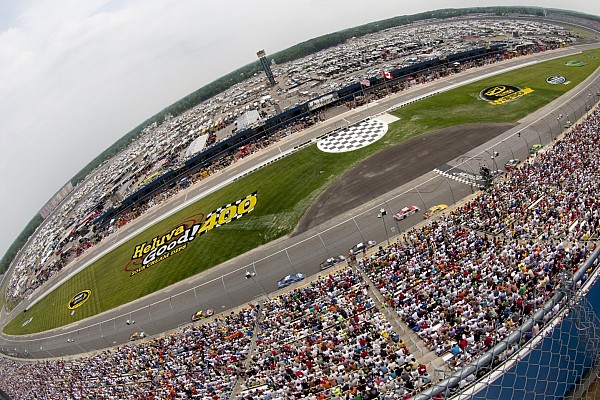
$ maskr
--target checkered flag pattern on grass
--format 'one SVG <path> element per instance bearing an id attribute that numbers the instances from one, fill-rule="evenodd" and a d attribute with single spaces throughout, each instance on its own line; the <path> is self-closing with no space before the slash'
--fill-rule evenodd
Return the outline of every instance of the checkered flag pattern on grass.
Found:
<path id="1" fill-rule="evenodd" d="M 382 121 L 375 119 L 370 119 L 333 133 L 321 139 L 317 142 L 317 146 L 321 151 L 333 153 L 338 153 L 352 151 L 364 147 L 373 143 L 383 137 L 387 131 L 387 124 Z"/>
<path id="2" fill-rule="evenodd" d="M 209 220 L 212 215 L 220 216 L 217 220 L 221 220 L 221 212 L 229 213 L 228 212 L 236 214 L 230 218 L 222 218 L 226 221 L 222 223 L 216 222 L 214 227 L 219 227 L 228 223 L 232 221 L 240 218 L 244 215 L 252 211 L 253 211 L 254 207 L 244 210 L 244 212 L 238 212 L 239 206 L 242 202 L 246 202 L 252 197 L 256 198 L 257 192 L 255 192 L 252 194 L 245 197 L 247 198 L 237 200 L 233 203 L 229 203 L 225 205 L 218 208 L 212 212 L 207 215 L 206 220 Z"/>

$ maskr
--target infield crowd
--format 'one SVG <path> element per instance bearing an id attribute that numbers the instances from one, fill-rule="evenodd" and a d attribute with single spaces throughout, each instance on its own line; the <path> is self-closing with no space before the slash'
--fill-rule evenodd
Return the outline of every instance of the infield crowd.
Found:
<path id="1" fill-rule="evenodd" d="M 419 228 L 410 229 L 396 242 L 358 260 L 355 269 L 348 267 L 326 275 L 257 306 L 249 306 L 153 340 L 126 345 L 73 360 L 42 360 L 29 363 L 0 358 L 0 385 L 14 399 L 167 399 L 172 398 L 235 399 L 403 399 L 433 382 L 429 366 L 421 364 L 384 312 L 395 311 L 402 322 L 453 369 L 463 366 L 503 339 L 552 296 L 558 286 L 573 274 L 596 246 L 600 231 L 600 158 L 597 139 L 600 132 L 600 113 L 596 110 L 584 121 L 570 130 L 551 147 L 530 158 L 508 176 L 463 205 Z M 525 342 L 539 332 L 541 325 L 537 325 L 523 337 Z M 385 301 L 377 303 L 369 291 L 377 290 Z M 500 356 L 503 360 L 518 349 L 516 345 Z M 479 377 L 470 376 L 461 387 Z"/>

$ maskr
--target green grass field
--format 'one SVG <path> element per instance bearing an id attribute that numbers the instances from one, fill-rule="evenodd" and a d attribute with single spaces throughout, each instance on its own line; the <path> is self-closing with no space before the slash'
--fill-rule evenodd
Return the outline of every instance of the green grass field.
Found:
<path id="1" fill-rule="evenodd" d="M 25 313 L 18 314 L 4 329 L 4 333 L 17 335 L 39 332 L 77 321 L 134 300 L 189 277 L 291 232 L 301 217 L 322 192 L 344 172 L 359 162 L 391 145 L 426 132 L 451 126 L 473 123 L 515 122 L 565 93 L 591 74 L 600 65 L 600 51 L 586 53 L 597 58 L 589 58 L 585 55 L 572 56 L 516 70 L 477 82 L 403 107 L 394 113 L 400 120 L 391 125 L 384 139 L 358 151 L 336 154 L 324 153 L 311 146 L 258 171 L 189 206 L 125 243 L 72 278 Z M 188 243 L 185 249 L 133 276 L 125 270 L 137 245 L 170 231 L 199 213 L 207 214 L 219 207 L 245 197 L 254 192 L 258 193 L 255 209 L 241 218 L 216 228 Z M 515 101 L 500 105 L 492 105 L 478 98 L 480 91 L 487 87 L 501 84 L 530 88 L 534 91 Z M 90 298 L 72 313 L 67 306 L 73 296 L 86 288 L 91 290 Z M 546 76 L 563 75 L 570 81 L 570 85 L 551 85 L 545 82 Z M 584 67 L 567 67 L 564 62 L 576 59 L 587 62 Z M 21 325 L 31 317 L 30 324 Z"/>

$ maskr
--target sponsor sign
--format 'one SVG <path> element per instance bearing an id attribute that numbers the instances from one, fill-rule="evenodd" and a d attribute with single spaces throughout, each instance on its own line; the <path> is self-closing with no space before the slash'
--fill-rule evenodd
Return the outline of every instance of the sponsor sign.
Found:
<path id="1" fill-rule="evenodd" d="M 44 219 L 48 217 L 55 208 L 74 190 L 73 183 L 69 182 L 58 191 L 44 206 L 40 212 L 40 214 Z"/>
<path id="2" fill-rule="evenodd" d="M 308 109 L 312 111 L 331 103 L 337 101 L 339 98 L 337 92 L 332 92 L 334 93 L 327 94 L 315 99 L 308 102 Z"/>
<path id="3" fill-rule="evenodd" d="M 67 308 L 70 310 L 73 310 L 77 308 L 87 301 L 91 294 L 91 290 L 83 290 L 72 297 L 68 304 Z"/>
<path id="4" fill-rule="evenodd" d="M 534 91 L 530 88 L 525 88 L 521 89 L 515 86 L 505 85 L 495 85 L 482 90 L 479 97 L 491 104 L 504 104 L 504 103 L 516 100 L 525 95 Z"/>
<path id="5" fill-rule="evenodd" d="M 550 76 L 546 78 L 546 82 L 550 84 L 565 84 L 567 81 L 565 77 L 563 76 Z"/>
<path id="6" fill-rule="evenodd" d="M 587 63 L 579 60 L 570 60 L 572 61 L 568 61 L 565 65 L 569 67 L 581 67 L 587 65 Z"/>
<path id="7" fill-rule="evenodd" d="M 208 214 L 204 220 L 190 225 L 183 223 L 179 225 L 162 235 L 154 237 L 153 239 L 142 243 L 135 246 L 132 255 L 130 263 L 126 266 L 125 270 L 130 273 L 131 277 L 167 259 L 173 255 L 185 250 L 190 242 L 194 241 L 198 237 L 216 228 L 240 218 L 253 210 L 257 202 L 257 192 L 235 202 L 220 207 Z M 132 270 L 128 268 L 130 264 L 138 267 Z"/>
<path id="8" fill-rule="evenodd" d="M 22 327 L 24 327 L 30 323 L 32 321 L 33 317 L 31 317 L 22 323 Z"/>

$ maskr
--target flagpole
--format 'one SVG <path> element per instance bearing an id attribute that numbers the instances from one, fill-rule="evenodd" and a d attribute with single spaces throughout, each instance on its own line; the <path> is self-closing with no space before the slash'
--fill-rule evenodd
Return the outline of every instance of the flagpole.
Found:
<path id="1" fill-rule="evenodd" d="M 361 86 L 361 90 L 363 98 L 363 103 L 366 103 L 366 96 L 364 91 L 364 87 L 366 86 L 370 86 L 370 80 L 366 79 L 359 79 L 359 83 Z M 364 84 L 363 82 L 367 82 L 369 84 Z"/>
<path id="2" fill-rule="evenodd" d="M 388 83 L 387 73 L 388 74 L 390 73 L 386 70 L 384 70 L 383 73 L 385 86 L 386 92 L 386 97 L 389 94 Z"/>

